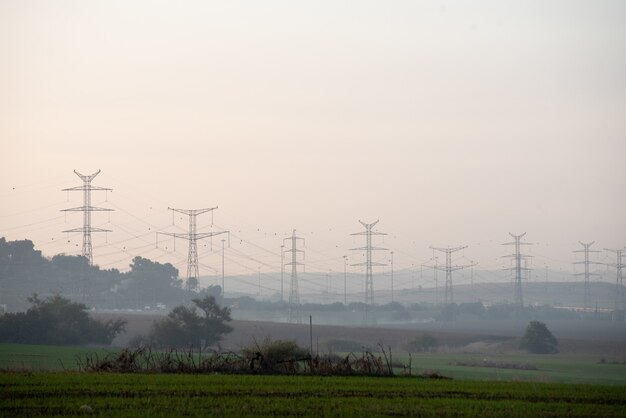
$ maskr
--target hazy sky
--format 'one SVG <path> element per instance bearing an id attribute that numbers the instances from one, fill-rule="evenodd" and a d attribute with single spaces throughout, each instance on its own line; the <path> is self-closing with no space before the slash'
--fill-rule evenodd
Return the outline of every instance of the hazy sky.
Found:
<path id="1" fill-rule="evenodd" d="M 94 261 L 106 267 L 126 268 L 134 254 L 176 263 L 185 275 L 186 242 L 155 249 L 155 230 L 184 231 L 184 219 L 172 227 L 167 207 L 194 208 L 218 206 L 214 223 L 235 233 L 230 244 L 243 254 L 230 253 L 229 272 L 278 270 L 281 240 L 295 227 L 307 241 L 309 271 L 343 270 L 342 256 L 363 243 L 348 235 L 361 230 L 359 219 L 370 222 L 380 218 L 379 230 L 389 233 L 383 245 L 396 250 L 396 269 L 415 267 L 433 256 L 428 246 L 469 245 L 463 256 L 491 269 L 506 267 L 508 232 L 527 232 L 536 268 L 547 266 L 570 269 L 579 240 L 597 242 L 597 249 L 626 245 L 626 1 L 310 1 L 0 1 L 0 201 L 0 234 L 10 239 L 30 238 L 47 254 L 80 252 L 80 235 L 65 235 L 59 231 L 82 226 L 80 214 L 63 215 L 58 209 L 82 205 L 81 196 L 59 191 L 80 184 L 72 169 L 88 174 L 102 168 L 93 185 L 113 187 L 113 194 L 94 194 L 93 203 L 116 209 L 111 215 L 94 213 L 93 225 L 113 229 L 114 233 L 94 235 Z M 203 246 L 203 275 L 220 269 L 219 256 Z M 199 218 L 199 230 L 209 231 L 210 215 Z"/>

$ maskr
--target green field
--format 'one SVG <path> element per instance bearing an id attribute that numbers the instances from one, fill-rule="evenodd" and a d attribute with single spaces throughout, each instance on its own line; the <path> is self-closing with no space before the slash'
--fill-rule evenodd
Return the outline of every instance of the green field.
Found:
<path id="1" fill-rule="evenodd" d="M 77 370 L 77 358 L 90 353 L 103 354 L 113 351 L 99 348 L 56 346 L 16 344 L 0 344 L 0 369 L 7 370 L 49 371 L 70 370 Z"/>
<path id="2" fill-rule="evenodd" d="M 414 370 L 435 370 L 444 375 L 463 380 L 516 381 L 589 384 L 609 384 L 626 385 L 626 364 L 601 364 L 598 357 L 588 356 L 534 355 L 533 354 L 509 355 L 441 354 L 423 354 L 414 355 L 412 365 Z M 529 364 L 535 366 L 538 370 L 524 370 L 489 367 L 472 367 L 455 365 L 456 362 L 469 363 L 480 363 L 485 360 L 500 363 Z"/>
<path id="3" fill-rule="evenodd" d="M 560 383 L 603 384 L 626 385 L 626 364 L 599 364 L 599 358 L 591 356 L 519 355 L 492 355 L 486 356 L 471 354 L 446 354 L 435 353 L 413 355 L 412 368 L 413 375 L 429 371 L 435 371 L 443 375 L 459 380 L 516 381 Z M 113 350 L 79 347 L 63 347 L 34 345 L 0 344 L 0 370 L 45 371 L 77 370 L 77 358 L 94 353 L 101 356 Z M 479 363 L 484 360 L 500 363 L 529 364 L 535 366 L 538 370 L 525 370 L 489 367 L 475 367 L 454 365 L 458 362 L 467 363 Z M 408 357 L 394 356 L 396 360 L 408 365 Z M 402 371 L 397 369 L 397 374 Z"/>
<path id="4" fill-rule="evenodd" d="M 217 415 L 238 416 L 298 415 L 303 416 L 386 416 L 390 415 L 453 416 L 459 415 L 480 416 L 600 416 L 605 417 L 626 416 L 626 394 L 623 386 L 576 385 L 512 382 L 478 382 L 407 378 L 284 376 L 144 374 L 105 374 L 65 372 L 61 373 L 0 373 L 0 416 L 62 416 L 85 415 L 80 406 L 89 405 L 93 415 L 123 417 L 209 416 Z"/>

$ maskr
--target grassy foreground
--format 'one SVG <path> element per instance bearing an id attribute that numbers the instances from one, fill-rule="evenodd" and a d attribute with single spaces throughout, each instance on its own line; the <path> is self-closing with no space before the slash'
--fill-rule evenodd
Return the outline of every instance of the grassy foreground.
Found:
<path id="1" fill-rule="evenodd" d="M 413 374 L 419 374 L 428 370 L 459 380 L 514 381 L 554 383 L 599 384 L 626 385 L 626 364 L 601 364 L 598 357 L 593 356 L 510 354 L 488 355 L 431 353 L 413 354 Z M 0 370 L 45 371 L 69 371 L 78 370 L 77 359 L 92 354 L 102 356 L 118 350 L 83 347 L 67 347 L 36 345 L 0 344 Z M 509 369 L 498 367 L 471 367 L 466 364 L 479 363 L 484 360 L 500 363 L 527 364 L 535 366 L 536 370 Z M 408 365 L 408 357 L 396 354 L 393 358 Z M 396 373 L 402 373 L 399 368 Z"/>
<path id="2" fill-rule="evenodd" d="M 129 417 L 211 416 L 216 415 L 239 416 L 297 415 L 306 416 L 381 416 L 387 415 L 428 416 L 468 415 L 473 416 L 600 416 L 605 417 L 626 416 L 626 392 L 623 386 L 575 385 L 516 382 L 479 382 L 401 378 L 286 376 L 145 374 L 99 374 L 66 372 L 62 373 L 0 373 L 0 416 L 73 416 L 86 414 L 104 416 Z"/>
<path id="3" fill-rule="evenodd" d="M 113 350 L 107 350 L 99 348 L 62 346 L 37 345 L 21 344 L 0 344 L 0 369 L 39 371 L 78 370 L 77 358 L 91 353 L 104 354 Z"/>

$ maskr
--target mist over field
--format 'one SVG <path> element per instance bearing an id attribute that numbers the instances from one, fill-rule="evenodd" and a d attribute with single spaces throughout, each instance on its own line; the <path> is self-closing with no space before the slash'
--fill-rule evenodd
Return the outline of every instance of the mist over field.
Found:
<path id="1" fill-rule="evenodd" d="M 281 398 L 336 399 L 337 415 L 373 415 L 498 414 L 585 416 L 620 414 L 626 400 L 618 388 L 626 385 L 626 291 L 623 281 L 626 250 L 626 2 L 620 1 L 393 1 L 190 1 L 0 0 L 0 317 L 0 379 L 18 395 L 0 398 L 0 415 L 97 413 L 114 416 L 139 410 L 145 394 L 119 398 L 132 384 L 158 391 L 159 415 L 314 415 L 318 410 L 281 405 Z M 208 385 L 188 401 L 163 374 L 205 374 Z M 111 379 L 111 389 L 101 400 L 80 398 L 100 380 Z M 56 379 L 66 388 L 76 371 L 83 389 L 61 394 L 46 386 Z M 230 385 L 247 382 L 240 400 L 221 392 L 220 378 Z M 406 378 L 443 392 L 425 401 Z M 329 390 L 317 393 L 306 377 L 329 376 Z M 481 398 L 462 383 L 447 380 L 486 381 Z M 23 371 L 35 373 L 32 381 L 46 396 L 20 392 L 30 379 Z M 371 376 L 397 377 L 393 384 L 372 388 Z M 464 392 L 468 399 L 451 399 L 448 394 Z M 307 389 L 298 395 L 289 379 Z M 40 371 L 57 373 L 48 383 Z M 39 407 L 35 401 L 45 398 L 53 404 Z M 541 389 L 520 382 L 546 383 Z"/>

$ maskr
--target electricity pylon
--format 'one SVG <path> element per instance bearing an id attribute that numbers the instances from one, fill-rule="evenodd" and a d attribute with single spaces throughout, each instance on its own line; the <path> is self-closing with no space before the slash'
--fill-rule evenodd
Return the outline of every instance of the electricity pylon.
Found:
<path id="1" fill-rule="evenodd" d="M 473 266 L 475 264 L 465 265 L 452 265 L 452 253 L 467 248 L 467 246 L 453 247 L 439 248 L 430 246 L 430 248 L 436 251 L 440 251 L 445 253 L 446 258 L 446 262 L 445 266 L 439 266 L 435 264 L 434 269 L 439 270 L 445 271 L 446 275 L 445 284 L 445 292 L 444 303 L 446 306 L 454 303 L 453 289 L 452 280 L 452 272 L 458 270 Z"/>
<path id="2" fill-rule="evenodd" d="M 304 238 L 296 237 L 296 230 L 294 229 L 291 237 L 286 238 L 282 241 L 291 240 L 291 250 L 285 250 L 285 252 L 291 252 L 291 262 L 285 264 L 291 266 L 291 282 L 289 300 L 289 322 L 294 323 L 301 323 L 301 318 L 299 294 L 298 283 L 298 273 L 297 266 L 304 266 L 304 263 L 298 261 L 297 253 L 302 253 L 302 258 L 304 261 L 304 250 L 297 249 L 297 244 L 298 240 L 301 240 L 304 247 Z"/>
<path id="3" fill-rule="evenodd" d="M 284 249 L 284 245 L 285 244 L 281 245 L 281 270 L 280 274 L 281 282 L 281 302 L 285 301 L 284 300 Z"/>
<path id="4" fill-rule="evenodd" d="M 387 250 L 386 248 L 374 247 L 372 245 L 372 235 L 388 235 L 385 233 L 379 232 L 375 232 L 371 229 L 380 221 L 378 220 L 372 223 L 365 223 L 359 220 L 360 223 L 365 227 L 365 231 L 351 234 L 352 235 L 366 235 L 366 247 L 353 248 L 352 251 L 366 251 L 366 262 L 354 264 L 352 266 L 366 266 L 365 295 L 365 311 L 364 316 L 365 322 L 373 322 L 374 320 L 372 313 L 368 312 L 373 308 L 374 300 L 373 277 L 372 266 L 386 266 L 386 264 L 372 261 L 372 251 L 377 250 Z"/>
<path id="5" fill-rule="evenodd" d="M 75 170 L 74 173 L 83 180 L 83 185 L 71 188 L 62 189 L 62 191 L 83 191 L 83 206 L 61 210 L 65 212 L 79 211 L 83 213 L 83 228 L 75 228 L 63 231 L 67 233 L 74 232 L 83 232 L 82 251 L 82 256 L 87 258 L 89 265 L 93 265 L 92 239 L 91 232 L 111 232 L 110 230 L 91 227 L 91 212 L 96 211 L 113 211 L 113 209 L 97 207 L 91 205 L 91 190 L 104 191 L 110 191 L 113 189 L 101 187 L 91 185 L 92 180 L 102 171 L 100 170 L 90 175 L 84 175 Z"/>
<path id="6" fill-rule="evenodd" d="M 626 265 L 622 262 L 623 255 L 626 250 L 622 249 L 609 249 L 605 248 L 605 250 L 616 254 L 616 263 L 607 263 L 608 266 L 616 267 L 616 286 L 615 311 L 623 310 L 622 311 L 626 310 L 626 303 L 623 284 L 622 270 Z"/>
<path id="7" fill-rule="evenodd" d="M 223 239 L 221 240 L 222 244 L 222 271 L 222 300 L 225 296 L 225 241 L 227 240 Z"/>
<path id="8" fill-rule="evenodd" d="M 217 207 L 212 208 L 194 209 L 181 209 L 168 207 L 168 210 L 179 213 L 184 214 L 189 216 L 189 230 L 187 234 L 161 232 L 157 232 L 157 241 L 159 234 L 174 237 L 174 239 L 179 238 L 185 239 L 189 241 L 187 269 L 187 274 L 186 285 L 188 289 L 192 290 L 197 287 L 199 278 L 199 269 L 197 247 L 198 240 L 215 236 L 230 232 L 228 231 L 198 233 L 197 228 L 196 219 L 197 215 L 215 210 Z"/>
<path id="9" fill-rule="evenodd" d="M 583 246 L 583 250 L 576 250 L 572 252 L 577 253 L 584 253 L 584 261 L 576 262 L 572 264 L 584 264 L 584 273 L 577 273 L 576 276 L 584 275 L 584 308 L 587 309 L 591 308 L 590 281 L 590 277 L 594 275 L 599 275 L 594 273 L 590 273 L 589 268 L 590 264 L 601 264 L 596 262 L 591 262 L 589 259 L 589 253 L 598 253 L 601 251 L 595 250 L 590 250 L 590 247 L 594 244 L 595 240 L 589 243 L 585 243 L 578 241 Z"/>
<path id="10" fill-rule="evenodd" d="M 502 257 L 510 257 L 515 259 L 515 267 L 506 270 L 515 270 L 514 287 L 514 302 L 519 308 L 523 308 L 522 279 L 522 270 L 527 271 L 528 267 L 522 267 L 522 260 L 530 257 L 531 256 L 521 254 L 520 249 L 521 245 L 532 245 L 531 243 L 521 242 L 521 238 L 525 236 L 526 232 L 519 235 L 515 235 L 509 232 L 509 234 L 514 238 L 514 242 L 505 243 L 501 245 L 515 245 L 515 254 L 507 255 Z"/>

